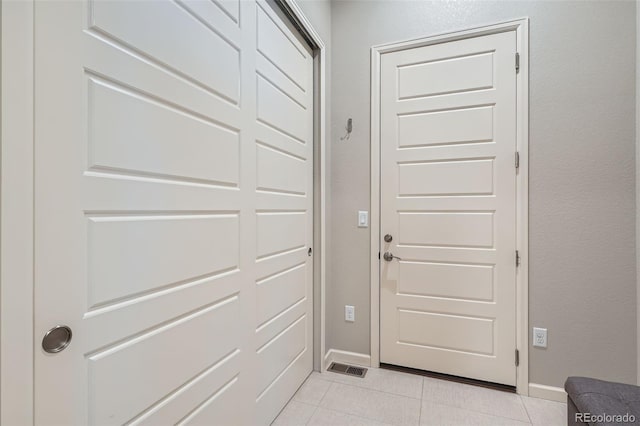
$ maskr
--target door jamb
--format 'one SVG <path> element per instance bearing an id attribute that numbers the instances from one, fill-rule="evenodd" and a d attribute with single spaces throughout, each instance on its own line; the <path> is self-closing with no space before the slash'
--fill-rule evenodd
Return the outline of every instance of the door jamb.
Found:
<path id="1" fill-rule="evenodd" d="M 516 271 L 516 348 L 519 352 L 519 364 L 516 368 L 516 389 L 519 394 L 528 395 L 529 369 L 528 344 L 528 222 L 529 124 L 529 18 L 523 18 L 493 25 L 446 33 L 405 41 L 374 46 L 371 49 L 371 205 L 371 232 L 370 249 L 371 281 L 370 285 L 371 307 L 371 367 L 380 367 L 380 279 L 379 270 L 380 258 L 380 145 L 381 141 L 380 128 L 380 75 L 381 55 L 388 53 L 452 41 L 492 34 L 512 31 L 516 31 L 516 51 L 520 56 L 520 67 L 516 77 L 516 117 L 517 125 L 516 148 L 519 152 L 520 162 L 517 174 L 517 217 L 516 248 L 519 252 L 521 261 Z"/>
<path id="2" fill-rule="evenodd" d="M 18 2 L 0 2 L 1 29 L 0 34 L 0 86 L 1 98 L 0 121 L 0 385 L 0 424 L 34 424 L 34 332 L 33 328 L 34 244 L 33 224 L 34 204 L 34 25 L 34 0 L 25 0 Z M 326 212 L 326 49 L 324 42 L 294 0 L 280 0 L 290 8 L 296 21 L 315 42 L 319 68 L 319 86 L 315 94 L 319 97 L 319 108 L 316 118 L 319 124 L 316 139 L 320 150 L 319 169 L 313 176 L 320 181 L 320 204 L 314 207 L 314 221 L 319 225 L 320 241 L 315 243 L 320 262 L 319 281 L 313 283 L 320 286 L 320 309 L 313 318 L 320 323 L 320 348 L 314 348 L 319 359 L 324 359 L 325 342 Z"/>

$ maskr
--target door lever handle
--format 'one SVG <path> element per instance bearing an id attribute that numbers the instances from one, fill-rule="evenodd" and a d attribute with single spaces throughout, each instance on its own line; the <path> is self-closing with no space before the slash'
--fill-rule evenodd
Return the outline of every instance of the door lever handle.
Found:
<path id="1" fill-rule="evenodd" d="M 384 260 L 387 261 L 392 261 L 394 258 L 398 260 L 403 260 L 399 257 L 394 255 L 390 252 L 385 252 L 383 256 Z"/>

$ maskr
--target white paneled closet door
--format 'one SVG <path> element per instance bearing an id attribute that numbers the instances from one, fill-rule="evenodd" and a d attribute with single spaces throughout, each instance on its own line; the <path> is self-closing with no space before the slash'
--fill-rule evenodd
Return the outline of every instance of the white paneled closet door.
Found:
<path id="1" fill-rule="evenodd" d="M 313 60 L 310 52 L 267 3 L 250 1 L 157 0 L 147 1 L 36 2 L 35 139 L 35 399 L 37 424 L 269 424 L 312 369 L 312 293 L 313 167 Z M 56 354 L 45 351 L 42 337 L 55 326 L 66 326 L 73 334 L 68 346 Z M 45 342 L 52 351 L 64 344 L 66 328 L 58 328 Z"/>

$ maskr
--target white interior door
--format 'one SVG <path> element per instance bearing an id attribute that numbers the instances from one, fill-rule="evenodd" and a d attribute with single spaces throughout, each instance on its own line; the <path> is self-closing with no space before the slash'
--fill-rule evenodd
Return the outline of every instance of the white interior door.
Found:
<path id="1" fill-rule="evenodd" d="M 382 252 L 399 257 L 391 260 L 381 259 L 381 362 L 511 385 L 516 383 L 515 351 L 516 347 L 516 137 L 516 35 L 513 31 L 382 54 L 381 62 L 381 239 L 388 233 L 392 238 L 391 242 L 381 241 Z"/>
<path id="2" fill-rule="evenodd" d="M 35 153 L 35 418 L 37 424 L 83 425 L 128 424 L 269 424 L 312 369 L 312 258 L 307 254 L 313 238 L 313 165 L 312 56 L 266 3 L 251 1 L 156 0 L 36 2 L 35 9 Z M 68 348 L 53 355 L 42 350 L 42 337 L 56 325 L 67 325 L 74 334 Z"/>

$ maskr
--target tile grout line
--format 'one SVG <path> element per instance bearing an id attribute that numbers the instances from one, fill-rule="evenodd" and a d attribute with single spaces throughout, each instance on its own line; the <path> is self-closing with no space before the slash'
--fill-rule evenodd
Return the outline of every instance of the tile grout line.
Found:
<path id="1" fill-rule="evenodd" d="M 528 411 L 527 406 L 524 402 L 521 395 L 518 395 L 525 409 L 526 414 L 529 419 L 529 423 L 532 424 L 533 424 L 533 420 L 532 420 L 531 416 Z"/>
<path id="2" fill-rule="evenodd" d="M 417 400 L 421 400 L 421 398 L 394 393 L 383 390 L 376 389 L 366 386 L 349 383 L 346 383 L 329 379 L 321 379 L 328 381 L 332 383 L 341 384 L 354 387 L 361 389 L 369 390 L 382 393 L 399 397 L 403 397 L 412 399 Z"/>
<path id="3" fill-rule="evenodd" d="M 294 395 L 290 400 L 282 411 L 292 402 L 295 402 L 300 404 L 307 405 L 313 407 L 313 411 L 311 415 L 308 419 L 304 424 L 306 426 L 311 420 L 318 410 L 320 403 L 326 394 L 328 390 L 331 386 L 327 388 L 318 402 L 318 404 L 314 404 L 296 399 L 296 396 L 300 390 L 308 383 L 312 376 L 310 374 L 303 384 Z"/>
<path id="4" fill-rule="evenodd" d="M 324 410 L 331 411 L 342 414 L 345 414 L 351 417 L 371 422 L 375 422 L 379 424 L 387 425 L 391 426 L 394 424 L 384 422 L 379 419 L 375 419 L 366 417 L 359 415 L 343 411 L 332 408 L 320 407 L 317 408 L 323 408 Z"/>
<path id="5" fill-rule="evenodd" d="M 413 400 L 419 402 L 419 409 L 421 410 L 422 403 L 419 399 L 390 393 L 377 390 L 369 388 L 365 388 L 342 383 L 340 382 L 332 382 L 332 386 L 328 389 L 325 395 L 322 400 L 326 397 L 335 385 L 340 385 L 352 388 L 358 390 L 360 389 L 384 395 L 389 395 L 397 398 Z M 353 412 L 344 411 L 335 407 L 325 407 L 317 406 L 330 411 L 334 411 L 361 419 L 372 421 L 379 423 L 390 425 L 390 423 L 383 421 L 379 418 L 368 417 L 352 413 Z"/>
<path id="6" fill-rule="evenodd" d="M 308 406 L 314 408 L 314 412 L 317 407 L 315 405 L 304 402 L 298 401 L 296 400 L 292 397 L 282 409 L 271 423 L 270 425 L 276 424 L 275 423 L 285 411 L 286 410 L 290 407 L 291 403 L 294 403 Z"/>
<path id="7" fill-rule="evenodd" d="M 324 407 L 319 407 L 317 408 L 322 408 L 328 411 L 332 411 L 354 417 L 359 419 L 371 421 L 387 425 L 392 425 L 390 424 L 382 421 L 378 418 L 365 417 L 360 415 L 354 414 L 347 411 L 340 410 L 340 409 Z"/>
<path id="8" fill-rule="evenodd" d="M 422 377 L 421 397 L 419 399 L 405 395 L 401 395 L 360 385 L 335 381 L 325 375 L 324 377 L 318 377 L 319 380 L 323 380 L 331 383 L 318 404 L 318 409 L 322 406 L 320 405 L 334 385 L 342 385 L 353 388 L 366 390 L 377 393 L 402 398 L 406 398 L 414 400 L 418 399 L 420 403 L 419 421 L 421 421 L 422 413 L 422 401 L 427 401 L 440 406 L 451 407 L 477 413 L 483 415 L 495 417 L 524 423 L 533 424 L 525 404 L 520 395 L 515 394 L 525 411 L 528 421 L 499 414 L 491 413 L 463 407 L 444 402 L 436 401 L 432 399 L 425 399 L 424 396 L 425 378 Z M 327 407 L 321 407 L 323 408 L 356 417 L 375 421 L 379 421 L 381 420 L 356 415 L 349 412 Z"/>
<path id="9" fill-rule="evenodd" d="M 502 415 L 492 414 L 472 409 L 446 404 L 441 403 L 429 400 L 422 400 L 424 401 L 437 406 L 449 408 L 454 408 L 458 410 L 472 413 L 487 417 L 495 418 L 505 420 L 509 420 L 516 423 L 526 425 L 532 425 L 531 421 L 525 421 L 503 416 Z"/>
<path id="10" fill-rule="evenodd" d="M 322 403 L 326 396 L 334 385 L 335 384 L 334 382 L 330 382 L 330 385 L 324 393 L 322 397 L 319 401 L 317 407 L 320 407 Z"/>
<path id="11" fill-rule="evenodd" d="M 310 375 L 305 381 L 294 395 L 291 400 L 293 401 L 305 403 L 305 404 L 315 406 L 319 406 L 319 405 L 321 401 L 324 397 L 329 388 L 323 392 L 323 393 L 317 404 L 309 402 L 296 399 L 298 393 L 303 387 L 309 383 L 309 381 L 312 377 L 312 375 Z M 320 380 L 322 379 L 317 379 Z M 334 382 L 329 382 L 332 383 Z"/>
<path id="12" fill-rule="evenodd" d="M 519 422 L 523 422 L 523 420 L 498 414 L 492 413 L 487 412 L 469 408 L 463 407 L 449 403 L 434 400 L 432 399 L 424 398 L 421 400 L 430 402 L 437 405 L 456 408 L 477 413 L 500 418 L 517 421 Z M 525 421 L 523 423 L 531 423 L 529 415 L 523 402 L 521 401 L 529 422 Z M 521 396 L 516 394 L 519 398 Z"/>
<path id="13" fill-rule="evenodd" d="M 421 424 L 422 412 L 424 391 L 425 382 L 424 377 L 422 377 L 421 384 L 421 388 L 420 407 L 419 417 L 418 426 L 422 425 Z"/>
<path id="14" fill-rule="evenodd" d="M 317 407 L 317 405 L 302 401 L 292 399 L 288 402 L 294 402 L 298 404 L 306 405 L 312 407 Z M 289 405 L 289 404 L 290 403 L 286 404 Z"/>
<path id="15" fill-rule="evenodd" d="M 485 412 L 486 411 L 481 411 L 474 409 L 462 407 L 445 403 L 437 402 L 433 400 L 427 400 L 434 404 L 442 406 L 455 408 L 489 416 L 501 418 L 519 422 L 524 423 L 530 423 L 530 422 L 519 419 L 498 414 Z M 528 413 L 526 413 L 526 407 L 525 409 L 525 414 L 527 414 L 527 418 L 529 418 Z"/>
<path id="16" fill-rule="evenodd" d="M 318 407 L 320 407 L 320 405 L 326 396 L 333 385 L 333 382 L 331 382 L 329 386 L 324 392 L 322 396 L 318 402 Z"/>
<path id="17" fill-rule="evenodd" d="M 319 408 L 319 406 L 315 406 L 311 416 L 309 418 L 304 424 L 306 426 L 312 420 Z"/>

